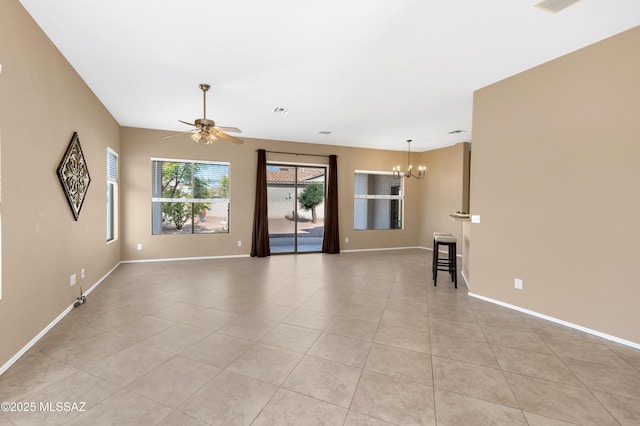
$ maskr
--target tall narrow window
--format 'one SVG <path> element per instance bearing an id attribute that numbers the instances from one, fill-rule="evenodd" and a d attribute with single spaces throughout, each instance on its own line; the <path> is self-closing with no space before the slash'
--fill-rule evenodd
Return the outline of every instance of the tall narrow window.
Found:
<path id="1" fill-rule="evenodd" d="M 118 171 L 118 154 L 110 148 L 107 148 L 107 180 L 106 195 L 107 217 L 107 242 L 117 239 L 117 193 Z"/>
<path id="2" fill-rule="evenodd" d="M 152 159 L 152 235 L 173 234 L 229 233 L 229 163 L 213 162 L 199 162 L 182 160 Z"/>
<path id="3" fill-rule="evenodd" d="M 394 179 L 393 174 L 386 172 L 356 171 L 354 178 L 354 230 L 369 230 L 402 229 L 403 225 L 403 180 Z"/>

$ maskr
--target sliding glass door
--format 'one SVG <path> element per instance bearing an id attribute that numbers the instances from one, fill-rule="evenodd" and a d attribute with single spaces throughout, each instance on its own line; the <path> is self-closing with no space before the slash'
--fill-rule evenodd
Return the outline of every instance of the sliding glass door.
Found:
<path id="1" fill-rule="evenodd" d="M 324 210 L 326 171 L 326 167 L 318 167 L 302 165 L 267 164 L 267 187 L 270 249 L 272 254 L 281 253 L 319 252 L 322 248 L 322 242 L 324 231 Z"/>

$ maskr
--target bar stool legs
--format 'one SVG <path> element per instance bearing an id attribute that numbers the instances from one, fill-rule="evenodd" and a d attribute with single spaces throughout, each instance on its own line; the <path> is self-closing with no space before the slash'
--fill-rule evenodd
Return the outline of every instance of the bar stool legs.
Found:
<path id="1" fill-rule="evenodd" d="M 434 274 L 437 265 L 437 261 L 439 254 L 438 250 L 436 248 L 436 237 L 439 236 L 453 236 L 449 233 L 445 232 L 434 232 L 433 235 L 433 243 L 432 248 L 433 246 L 432 261 L 432 274 Z"/>
<path id="2" fill-rule="evenodd" d="M 432 267 L 434 287 L 437 285 L 437 275 L 438 271 L 445 271 L 449 273 L 451 279 L 454 283 L 454 287 L 457 288 L 457 255 L 456 251 L 457 239 L 451 235 L 434 234 L 434 244 L 433 263 Z M 439 250 L 440 246 L 446 246 L 448 253 L 447 257 L 443 258 L 439 256 Z"/>

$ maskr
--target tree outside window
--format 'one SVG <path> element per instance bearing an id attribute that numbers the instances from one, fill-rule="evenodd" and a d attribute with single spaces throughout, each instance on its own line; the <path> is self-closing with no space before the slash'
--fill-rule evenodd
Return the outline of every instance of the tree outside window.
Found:
<path id="1" fill-rule="evenodd" d="M 303 191 L 299 194 L 298 198 L 298 202 L 303 210 L 310 211 L 311 209 L 312 217 L 311 223 L 316 223 L 317 219 L 317 215 L 316 210 L 317 205 L 321 204 L 324 199 L 324 186 L 319 183 L 312 182 L 312 183 L 307 184 Z"/>
<path id="2" fill-rule="evenodd" d="M 153 160 L 153 234 L 215 233 L 228 232 L 229 190 L 228 163 L 214 163 Z"/>

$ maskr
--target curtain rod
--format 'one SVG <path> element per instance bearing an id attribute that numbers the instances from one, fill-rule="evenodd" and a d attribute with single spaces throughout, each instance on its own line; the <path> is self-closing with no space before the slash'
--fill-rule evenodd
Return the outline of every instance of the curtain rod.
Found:
<path id="1" fill-rule="evenodd" d="M 266 153 L 285 154 L 294 155 L 301 156 L 299 155 L 306 156 L 311 156 L 328 158 L 331 156 L 329 155 L 313 154 L 297 153 L 289 152 L 275 151 L 271 151 L 265 150 Z M 257 148 L 256 152 L 259 151 Z"/>

